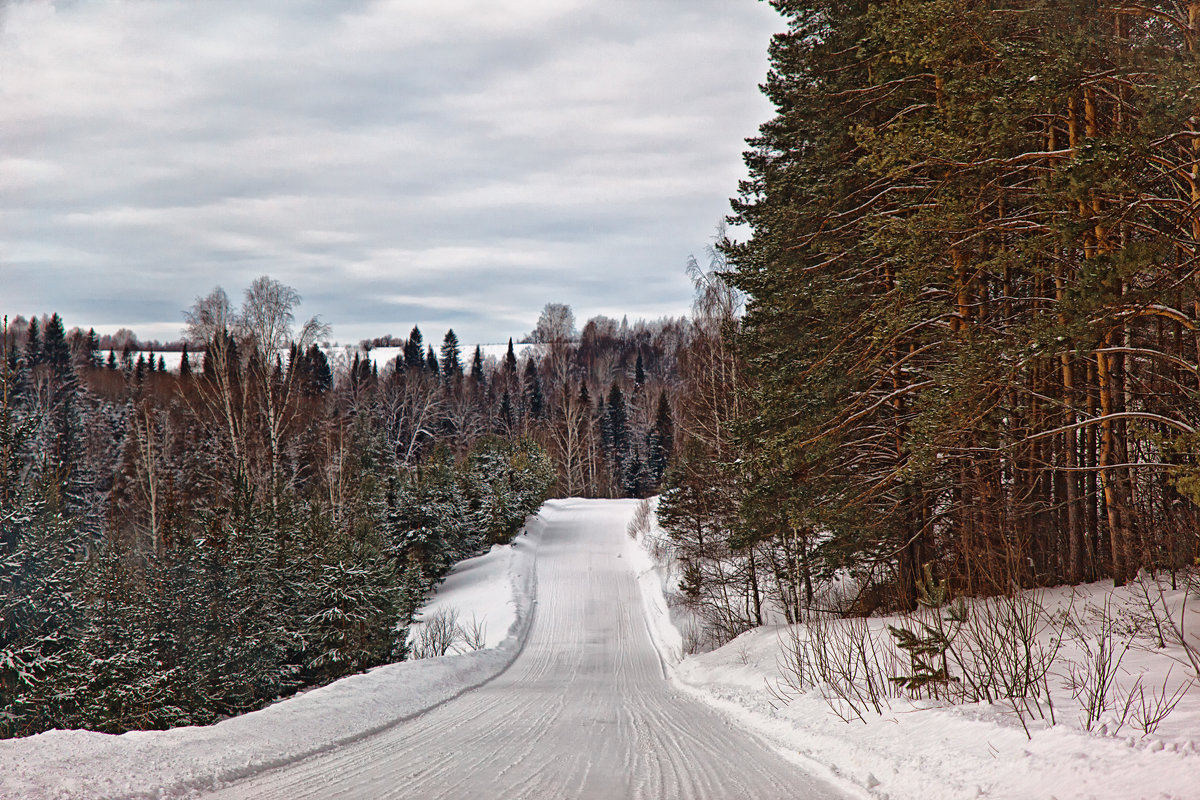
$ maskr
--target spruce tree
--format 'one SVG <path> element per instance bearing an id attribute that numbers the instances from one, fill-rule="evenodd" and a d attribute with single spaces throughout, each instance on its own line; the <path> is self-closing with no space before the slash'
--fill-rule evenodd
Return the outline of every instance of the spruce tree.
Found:
<path id="1" fill-rule="evenodd" d="M 435 376 L 439 375 L 440 371 L 440 367 L 437 355 L 431 345 L 428 345 L 425 360 L 425 369 L 431 374 Z"/>
<path id="2" fill-rule="evenodd" d="M 44 356 L 43 346 L 41 341 L 40 326 L 37 318 L 35 315 L 30 321 L 27 330 L 25 348 L 25 362 L 28 367 L 32 368 L 41 364 Z"/>
<path id="3" fill-rule="evenodd" d="M 42 347 L 43 353 L 42 362 L 50 365 L 54 373 L 59 380 L 65 379 L 72 370 L 71 355 L 70 347 L 66 339 L 65 330 L 61 319 L 58 314 L 53 313 L 44 330 Z"/>
<path id="4" fill-rule="evenodd" d="M 451 329 L 445 334 L 440 352 L 441 356 L 440 363 L 443 374 L 449 380 L 462 375 L 462 368 L 459 349 L 459 342 L 455 332 Z"/>
<path id="5" fill-rule="evenodd" d="M 185 343 L 182 349 L 179 371 L 179 375 L 181 379 L 186 379 L 190 377 L 191 373 L 191 369 L 187 344 Z"/>
<path id="6" fill-rule="evenodd" d="M 510 392 L 506 389 L 503 393 L 498 412 L 498 421 L 501 427 L 502 432 L 506 434 L 512 431 L 514 423 L 514 411 Z"/>
<path id="7" fill-rule="evenodd" d="M 475 387 L 482 392 L 486 390 L 486 377 L 484 371 L 481 347 L 477 345 L 473 355 L 470 374 L 471 379 Z"/>
<path id="8" fill-rule="evenodd" d="M 653 426 L 647 436 L 647 461 L 648 479 L 652 488 L 658 487 L 661 483 L 671 457 L 674 446 L 674 427 L 666 391 L 660 393 Z"/>
<path id="9" fill-rule="evenodd" d="M 624 394 L 615 381 L 611 386 L 605 410 L 604 428 L 614 485 L 620 488 L 623 493 L 628 495 L 634 471 L 627 409 Z"/>
<path id="10" fill-rule="evenodd" d="M 512 338 L 510 336 L 508 343 L 503 367 L 506 381 L 510 386 L 515 378 L 517 370 L 517 361 Z"/>
<path id="11" fill-rule="evenodd" d="M 424 355 L 424 348 L 423 337 L 418 326 L 414 325 L 404 346 L 403 354 L 405 369 L 415 374 L 421 372 L 426 366 Z"/>
<path id="12" fill-rule="evenodd" d="M 88 329 L 84 342 L 84 348 L 86 352 L 85 361 L 88 366 L 94 368 L 98 368 L 102 365 L 99 353 L 99 339 L 93 327 Z"/>
<path id="13" fill-rule="evenodd" d="M 531 419 L 542 419 L 545 414 L 545 398 L 537 362 L 531 357 L 526 363 L 524 375 L 525 391 L 525 406 Z"/>

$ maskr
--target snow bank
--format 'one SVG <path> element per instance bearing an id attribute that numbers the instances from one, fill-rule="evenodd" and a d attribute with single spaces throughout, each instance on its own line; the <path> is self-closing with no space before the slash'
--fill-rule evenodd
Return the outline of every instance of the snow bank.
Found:
<path id="1" fill-rule="evenodd" d="M 524 644 L 535 605 L 535 557 L 544 524 L 539 516 L 531 516 L 515 542 L 460 564 L 448 578 L 433 604 L 454 602 L 465 615 L 487 616 L 489 648 L 454 656 L 386 665 L 280 701 L 269 707 L 209 726 L 109 735 L 83 731 L 51 731 L 31 737 L 0 741 L 0 798 L 30 800 L 57 798 L 161 798 L 182 797 L 341 746 L 382 731 L 493 679 L 512 663 Z"/>
<path id="2" fill-rule="evenodd" d="M 753 629 L 713 652 L 683 657 L 666 602 L 668 569 L 650 556 L 641 541 L 663 535 L 653 524 L 648 536 L 631 543 L 631 560 L 638 572 L 650 628 L 672 681 L 681 691 L 712 706 L 750 728 L 814 772 L 867 797 L 951 800 L 972 797 L 1005 798 L 1091 798 L 1181 800 L 1200 797 L 1200 687 L 1194 687 L 1160 728 L 1148 736 L 1127 726 L 1116 735 L 1108 733 L 1114 725 L 1102 718 L 1092 733 L 1081 728 L 1079 704 L 1056 675 L 1054 695 L 1058 725 L 1030 724 L 1031 739 L 1010 711 L 986 704 L 948 705 L 894 698 L 883 715 L 866 714 L 866 722 L 847 723 L 836 717 L 818 691 L 810 691 L 783 702 L 772 690 L 780 679 L 779 665 L 790 637 L 786 625 Z M 1127 687 L 1140 675 L 1149 687 L 1186 679 L 1184 666 L 1161 654 L 1129 649 L 1118 678 Z M 1133 592 L 1113 594 L 1110 586 L 1097 585 L 1048 592 L 1042 601 L 1048 606 L 1098 607 L 1104 602 L 1134 604 Z M 896 618 L 871 619 L 872 630 L 882 632 Z"/>

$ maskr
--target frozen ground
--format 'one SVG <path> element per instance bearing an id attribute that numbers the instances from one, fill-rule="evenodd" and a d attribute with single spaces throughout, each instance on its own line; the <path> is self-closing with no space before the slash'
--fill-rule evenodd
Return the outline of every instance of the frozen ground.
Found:
<path id="1" fill-rule="evenodd" d="M 831 798 L 844 796 L 796 766 L 771 746 L 704 704 L 677 693 L 665 679 L 663 664 L 648 634 L 639 590 L 628 560 L 625 528 L 634 502 L 570 500 L 549 502 L 541 511 L 545 524 L 538 556 L 536 610 L 526 643 L 511 667 L 491 682 L 378 735 L 227 787 L 210 798 L 430 798 L 645 798 L 651 800 L 722 798 Z M 450 583 L 438 602 L 448 603 L 456 591 Z"/>
<path id="2" fill-rule="evenodd" d="M 284 700 L 264 709 L 205 727 L 185 727 L 168 731 L 132 732 L 117 736 L 81 731 L 53 731 L 22 739 L 0 740 L 0 797 L 4 800 L 37 800 L 44 798 L 150 798 L 184 797 L 356 742 L 390 728 L 495 677 L 514 660 L 524 642 L 532 614 L 536 556 L 544 525 L 542 516 L 528 518 L 525 532 L 511 545 L 493 548 L 487 555 L 464 562 L 445 582 L 446 596 L 479 603 L 481 618 L 486 612 L 491 649 L 448 657 L 387 665 Z"/>
<path id="3" fill-rule="evenodd" d="M 781 747 L 878 797 L 958 800 L 962 798 L 1101 798 L 1115 800 L 1200 798 L 1200 687 L 1194 686 L 1153 733 L 1147 735 L 1128 719 L 1118 731 L 1120 708 L 1110 709 L 1087 732 L 1083 724 L 1083 713 L 1061 665 L 1050 678 L 1057 725 L 1034 718 L 1028 737 L 1015 715 L 999 704 L 952 705 L 893 696 L 882 714 L 866 713 L 865 720 L 846 723 L 835 715 L 818 690 L 810 690 L 783 703 L 779 697 L 780 665 L 790 645 L 791 632 L 785 625 L 753 629 L 713 652 L 682 657 L 682 640 L 670 618 L 663 591 L 666 571 L 639 542 L 630 545 L 653 628 L 668 659 L 670 677 L 680 691 L 726 712 Z M 1116 674 L 1115 697 L 1121 698 L 1140 676 L 1146 689 L 1181 686 L 1190 674 L 1180 647 L 1159 650 L 1144 636 L 1126 651 Z M 1137 591 L 1098 585 L 1050 591 L 1039 599 L 1045 606 L 1061 611 L 1070 607 L 1085 625 L 1084 636 L 1096 636 L 1100 608 L 1107 602 L 1111 613 L 1128 623 L 1140 606 Z M 898 618 L 871 619 L 870 630 L 879 642 L 891 642 L 885 625 L 902 623 Z M 1063 658 L 1082 661 L 1085 655 L 1076 643 L 1064 647 Z M 1183 592 L 1168 592 L 1165 599 L 1176 611 Z M 1200 629 L 1200 615 L 1189 614 L 1190 631 Z M 1118 630 L 1114 641 L 1127 641 Z M 654 525 L 651 538 L 663 533 Z"/>
<path id="4" fill-rule="evenodd" d="M 652 642 L 625 530 L 635 502 L 569 500 L 549 502 L 517 543 L 461 565 L 422 617 L 453 605 L 462 617 L 485 617 L 489 634 L 511 620 L 506 637 L 494 648 L 381 668 L 211 727 L 115 736 L 61 731 L 0 743 L 0 798 L 126 798 L 141 797 L 278 798 L 636 798 L 672 800 L 854 797 L 815 776 L 790 748 L 779 748 L 668 682 L 664 660 Z"/>

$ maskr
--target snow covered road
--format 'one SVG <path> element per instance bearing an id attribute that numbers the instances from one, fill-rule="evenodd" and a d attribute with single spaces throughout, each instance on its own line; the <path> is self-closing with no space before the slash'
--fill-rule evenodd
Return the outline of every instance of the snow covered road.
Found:
<path id="1" fill-rule="evenodd" d="M 715 798 L 834 798 L 842 795 L 778 754 L 772 747 L 707 707 L 673 690 L 648 633 L 639 589 L 626 554 L 625 526 L 633 507 L 632 502 L 568 500 L 549 503 L 541 513 L 546 523 L 537 559 L 537 606 L 526 644 L 512 665 L 495 680 L 382 733 L 229 786 L 205 797 L 224 800 L 255 798 L 644 798 L 653 800 Z"/>

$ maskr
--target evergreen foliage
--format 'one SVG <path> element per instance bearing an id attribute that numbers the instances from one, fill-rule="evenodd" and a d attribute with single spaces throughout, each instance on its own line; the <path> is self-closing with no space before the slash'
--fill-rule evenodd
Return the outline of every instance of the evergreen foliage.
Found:
<path id="1" fill-rule="evenodd" d="M 451 328 L 445 335 L 441 348 L 441 357 L 440 362 L 443 373 L 448 380 L 462 375 L 462 369 L 459 342 L 456 334 Z"/>
<path id="2" fill-rule="evenodd" d="M 404 346 L 403 354 L 405 369 L 410 371 L 419 372 L 425 367 L 423 352 L 424 348 L 423 337 L 418 326 L 414 326 Z"/>
<path id="3" fill-rule="evenodd" d="M 1196 360 L 1200 305 L 1195 276 L 1199 187 L 1195 111 L 1184 99 L 1196 84 L 1200 6 L 1174 3 L 954 3 L 941 0 L 836 3 L 776 1 L 789 29 L 773 38 L 765 92 L 778 111 L 745 154 L 751 178 L 742 185 L 733 220 L 753 231 L 746 243 L 721 242 L 730 281 L 750 297 L 744 324 L 726 338 L 738 342 L 749 404 L 738 415 L 740 519 L 746 543 L 797 541 L 809 575 L 845 568 L 871 586 L 874 602 L 914 608 L 926 564 L 956 592 L 1004 592 L 1012 587 L 1109 577 L 1119 586 L 1143 567 L 1175 569 L 1194 561 L 1200 511 L 1188 489 L 1196 473 Z"/>
<path id="4" fill-rule="evenodd" d="M 276 698 L 405 656 L 406 629 L 416 608 L 455 561 L 512 537 L 546 497 L 556 477 L 553 463 L 535 440 L 498 440 L 458 429 L 437 447 L 435 416 L 450 413 L 453 392 L 426 373 L 375 372 L 364 359 L 335 377 L 323 351 L 304 334 L 280 348 L 264 348 L 254 333 L 218 293 L 196 302 L 194 339 L 205 344 L 203 373 L 191 376 L 152 372 L 141 358 L 141 383 L 62 357 L 60 320 L 55 314 L 37 339 L 41 358 L 32 366 L 17 356 L 16 338 L 25 328 L 0 332 L 0 737 L 27 735 L 51 728 L 80 727 L 109 732 L 207 723 L 260 707 Z"/>

